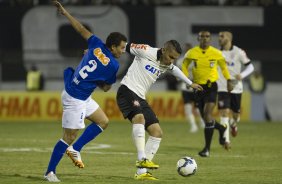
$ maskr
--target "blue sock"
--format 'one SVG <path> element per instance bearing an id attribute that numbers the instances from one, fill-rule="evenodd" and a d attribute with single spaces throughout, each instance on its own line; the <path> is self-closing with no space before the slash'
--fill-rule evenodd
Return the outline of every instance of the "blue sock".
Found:
<path id="1" fill-rule="evenodd" d="M 69 145 L 60 139 L 55 146 L 52 153 L 49 163 L 48 168 L 46 174 L 46 176 L 49 172 L 54 171 L 52 172 L 56 173 L 56 168 L 57 166 L 64 154 Z"/>
<path id="2" fill-rule="evenodd" d="M 83 133 L 73 145 L 74 150 L 79 151 L 79 153 L 84 145 L 85 145 L 92 140 L 98 135 L 102 132 L 102 128 L 95 123 L 91 123 L 85 130 Z"/>

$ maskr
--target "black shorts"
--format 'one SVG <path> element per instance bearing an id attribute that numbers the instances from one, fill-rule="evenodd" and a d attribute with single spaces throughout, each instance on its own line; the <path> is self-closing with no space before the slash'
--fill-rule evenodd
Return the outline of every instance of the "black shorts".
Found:
<path id="1" fill-rule="evenodd" d="M 182 90 L 182 97 L 184 101 L 185 105 L 187 103 L 193 103 L 195 100 L 194 96 L 194 92 L 192 91 L 188 91 Z"/>
<path id="2" fill-rule="evenodd" d="M 147 102 L 147 101 L 141 98 L 128 88 L 124 85 L 121 85 L 118 90 L 117 93 L 117 98 L 116 96 L 118 106 L 124 117 L 132 121 L 132 118 L 137 114 L 143 114 L 145 119 L 145 128 L 147 129 L 148 126 L 155 123 L 159 123 L 159 121 L 157 117 Z"/>
<path id="3" fill-rule="evenodd" d="M 223 109 L 227 109 L 227 108 L 232 110 L 232 111 L 236 113 L 240 113 L 241 101 L 241 95 L 243 94 L 234 94 L 226 92 L 218 92 L 218 108 L 219 110 Z"/>
<path id="4" fill-rule="evenodd" d="M 217 83 L 215 82 L 211 82 L 213 83 L 202 85 L 201 86 L 203 87 L 203 91 L 198 91 L 194 92 L 194 95 L 196 107 L 198 107 L 201 111 L 201 109 L 203 110 L 205 103 L 216 103 L 217 97 L 217 88 L 218 90 Z"/>

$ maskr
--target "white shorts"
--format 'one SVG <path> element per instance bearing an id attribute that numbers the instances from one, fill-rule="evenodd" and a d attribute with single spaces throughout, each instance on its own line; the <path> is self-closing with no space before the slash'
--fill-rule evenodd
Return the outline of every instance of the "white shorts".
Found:
<path id="1" fill-rule="evenodd" d="M 91 97 L 91 96 L 87 99 L 85 101 L 74 98 L 68 94 L 64 89 L 61 95 L 63 108 L 62 122 L 62 126 L 63 128 L 76 129 L 81 129 L 85 128 L 84 118 L 89 116 L 96 111 L 99 107 L 99 106 Z"/>

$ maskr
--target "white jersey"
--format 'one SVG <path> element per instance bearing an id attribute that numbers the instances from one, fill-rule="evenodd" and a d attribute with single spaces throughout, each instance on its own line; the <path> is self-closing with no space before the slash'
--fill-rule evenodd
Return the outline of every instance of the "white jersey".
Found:
<path id="1" fill-rule="evenodd" d="M 133 42 L 130 46 L 130 53 L 134 55 L 135 55 L 135 57 L 125 76 L 123 78 L 121 82 L 121 84 L 122 84 L 126 86 L 132 91 L 140 97 L 140 98 L 145 99 L 145 96 L 152 84 L 158 79 L 160 75 L 168 70 L 168 69 L 172 70 L 175 66 L 172 64 L 168 66 L 166 65 L 161 65 L 159 59 L 157 55 L 158 55 L 159 48 L 153 48 L 148 45 L 140 44 L 133 44 Z"/>
<path id="2" fill-rule="evenodd" d="M 250 59 L 249 59 L 244 51 L 238 47 L 233 45 L 231 50 L 225 51 L 227 50 L 222 50 L 223 55 L 225 56 L 228 68 L 231 78 L 231 79 L 235 79 L 235 76 L 241 73 L 241 71 L 242 65 L 246 64 L 250 62 Z M 219 72 L 219 80 L 217 81 L 218 87 L 218 91 L 221 92 L 227 92 L 227 84 L 226 80 L 222 74 L 222 72 Z M 243 91 L 243 85 L 241 79 L 235 86 L 231 93 L 236 93 L 234 94 L 242 93 Z"/>

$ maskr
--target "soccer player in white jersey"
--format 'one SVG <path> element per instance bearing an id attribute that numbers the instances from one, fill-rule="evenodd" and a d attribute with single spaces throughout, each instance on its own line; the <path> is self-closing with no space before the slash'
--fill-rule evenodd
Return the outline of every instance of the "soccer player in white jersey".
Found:
<path id="1" fill-rule="evenodd" d="M 201 86 L 192 82 L 182 73 L 180 69 L 173 64 L 179 57 L 182 51 L 178 42 L 174 40 L 170 40 L 165 43 L 163 48 L 154 48 L 144 44 L 127 44 L 126 51 L 136 56 L 123 79 L 117 93 L 117 103 L 124 117 L 130 120 L 132 124 L 132 135 L 134 143 L 137 149 L 138 160 L 136 162 L 137 171 L 134 178 L 138 180 L 158 180 L 150 174 L 146 169 L 156 169 L 160 166 L 151 161 L 158 150 L 162 137 L 162 131 L 157 117 L 147 102 L 145 96 L 151 86 L 163 72 L 170 71 L 175 76 L 183 81 L 188 85 L 197 90 L 202 90 Z M 149 133 L 149 137 L 145 145 L 145 130 Z"/>
<path id="2" fill-rule="evenodd" d="M 226 81 L 220 71 L 220 77 L 218 81 L 217 80 L 218 86 L 218 107 L 220 114 L 220 123 L 227 126 L 227 128 L 224 134 L 225 142 L 224 146 L 226 150 L 230 149 L 230 139 L 229 132 L 231 127 L 231 133 L 234 138 L 237 134 L 238 129 L 237 124 L 240 120 L 240 116 L 241 96 L 243 91 L 243 87 L 242 80 L 252 73 L 254 71 L 254 67 L 250 60 L 242 49 L 232 44 L 232 40 L 233 36 L 231 32 L 225 31 L 221 31 L 223 32 L 219 32 L 219 44 L 227 62 L 228 69 L 230 73 L 231 77 L 235 83 L 234 88 L 229 94 L 227 91 Z M 245 66 L 244 70 L 241 70 L 243 64 Z"/>
<path id="3" fill-rule="evenodd" d="M 181 82 L 181 87 L 180 85 L 182 97 L 184 102 L 184 107 L 185 117 L 189 123 L 190 125 L 190 132 L 193 133 L 197 132 L 198 131 L 198 127 L 196 119 L 200 120 L 199 121 L 198 123 L 203 129 L 205 126 L 205 124 L 203 119 L 199 111 L 198 107 L 195 106 L 196 99 L 195 98 L 194 92 L 192 88 L 187 88 L 185 82 Z M 180 68 L 182 68 L 182 64 L 184 59 L 185 54 L 188 50 L 192 48 L 192 45 L 189 43 L 185 43 L 184 48 L 184 54 L 181 54 L 180 58 L 177 60 L 176 65 Z M 189 71 L 189 77 L 187 77 L 191 80 L 193 80 L 192 71 L 192 65 L 190 65 L 188 69 Z M 193 107 L 195 108 L 196 112 L 196 118 L 193 111 Z"/>
<path id="4" fill-rule="evenodd" d="M 119 58 L 125 51 L 126 42 L 127 40 L 125 36 L 120 33 L 116 32 L 111 33 L 107 38 L 106 43 L 103 43 L 102 40 L 85 28 L 82 24 L 66 11 L 62 5 L 57 1 L 53 1 L 59 12 L 67 18 L 73 27 L 88 43 L 88 49 L 81 60 L 76 69 L 69 67 L 64 71 L 64 89 L 62 93 L 63 114 L 62 118 L 63 136 L 55 145 L 45 174 L 44 179 L 50 182 L 60 182 L 56 175 L 56 168 L 65 153 L 71 158 L 75 165 L 80 168 L 84 167 L 80 154 L 81 149 L 106 129 L 108 125 L 108 118 L 104 112 L 99 106 L 91 97 L 92 92 L 98 87 L 99 87 L 106 92 L 110 89 L 112 84 L 116 82 L 116 75 L 118 71 L 119 64 L 116 58 Z M 84 120 L 85 118 L 91 121 L 90 125 L 85 130 L 73 145 L 72 143 L 75 140 L 79 130 L 85 128 Z"/>

